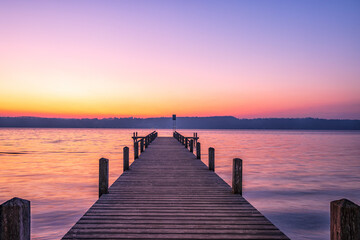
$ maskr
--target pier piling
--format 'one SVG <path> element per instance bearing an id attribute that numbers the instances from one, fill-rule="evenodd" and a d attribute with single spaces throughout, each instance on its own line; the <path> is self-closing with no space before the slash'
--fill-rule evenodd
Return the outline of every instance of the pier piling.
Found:
<path id="1" fill-rule="evenodd" d="M 125 146 L 123 149 L 123 171 L 127 171 L 129 168 L 129 148 Z"/>
<path id="2" fill-rule="evenodd" d="M 105 158 L 101 158 L 99 161 L 99 199 L 102 195 L 103 194 L 107 194 L 108 192 L 109 173 L 109 160 Z"/>
<path id="3" fill-rule="evenodd" d="M 234 158 L 233 160 L 232 179 L 232 193 L 234 194 L 238 194 L 242 195 L 242 174 L 243 164 L 241 159 L 239 158 Z"/>
<path id="4" fill-rule="evenodd" d="M 134 143 L 134 159 L 137 159 L 139 155 L 138 148 L 138 143 L 136 140 Z"/>
<path id="5" fill-rule="evenodd" d="M 210 147 L 208 150 L 208 157 L 209 161 L 208 164 L 209 170 L 214 171 L 215 165 L 215 155 L 214 150 L 215 152 L 214 148 Z"/>
<path id="6" fill-rule="evenodd" d="M 196 153 L 197 159 L 201 159 L 201 149 L 200 142 L 197 142 L 196 145 L 196 151 L 197 155 Z"/>
<path id="7" fill-rule="evenodd" d="M 30 233 L 31 229 L 30 227 L 31 223 L 30 216 L 30 201 L 23 199 L 15 197 L 0 205 L 0 240 L 30 240 Z"/>
<path id="8" fill-rule="evenodd" d="M 140 152 L 142 153 L 144 150 L 144 139 L 141 139 L 140 142 Z"/>
<path id="9" fill-rule="evenodd" d="M 341 240 L 360 239 L 360 206 L 346 199 L 339 199 L 341 200 L 332 201 L 330 204 L 330 228 L 331 240 Z"/>

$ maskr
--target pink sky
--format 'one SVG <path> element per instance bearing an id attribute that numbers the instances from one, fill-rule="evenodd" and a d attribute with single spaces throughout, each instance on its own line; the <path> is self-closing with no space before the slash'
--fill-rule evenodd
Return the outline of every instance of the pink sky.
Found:
<path id="1" fill-rule="evenodd" d="M 230 115 L 238 117 L 311 117 L 360 119 L 360 28 L 359 3 L 301 2 L 270 4 L 265 1 L 258 5 L 250 2 L 230 1 L 226 3 L 211 1 L 149 1 L 64 1 L 52 2 L 44 1 L 24 2 L 4 1 L 0 9 L 0 116 L 7 116 L 108 117 L 133 116 L 137 117 L 158 116 L 169 116 L 173 113 L 184 116 L 201 116 Z"/>

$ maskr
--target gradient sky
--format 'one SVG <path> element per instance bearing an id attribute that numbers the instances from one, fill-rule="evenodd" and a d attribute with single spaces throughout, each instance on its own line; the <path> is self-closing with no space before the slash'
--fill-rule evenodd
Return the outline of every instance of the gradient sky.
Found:
<path id="1" fill-rule="evenodd" d="M 0 1 L 0 116 L 93 117 L 132 117 L 169 116 L 173 113 L 183 116 L 201 116 L 230 115 L 242 118 L 267 117 L 308 117 L 360 119 L 360 1 L 289 1 L 285 0 L 243 1 L 97 1 L 14 1 Z"/>

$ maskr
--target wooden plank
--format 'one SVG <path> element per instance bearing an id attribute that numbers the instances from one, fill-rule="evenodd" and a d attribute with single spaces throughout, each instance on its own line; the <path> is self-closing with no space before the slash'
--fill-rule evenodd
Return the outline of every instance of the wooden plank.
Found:
<path id="1" fill-rule="evenodd" d="M 208 169 L 206 165 L 174 138 L 161 137 L 153 141 L 137 160 L 132 163 L 128 170 L 117 179 L 109 189 L 109 193 L 101 196 L 98 200 L 68 232 L 62 239 L 289 239 L 239 194 L 232 194 L 232 188 L 216 174 Z"/>

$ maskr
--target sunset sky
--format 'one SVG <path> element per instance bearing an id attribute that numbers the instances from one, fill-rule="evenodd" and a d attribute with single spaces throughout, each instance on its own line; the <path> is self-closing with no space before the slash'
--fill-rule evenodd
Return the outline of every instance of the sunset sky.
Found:
<path id="1" fill-rule="evenodd" d="M 242 118 L 271 117 L 310 117 L 360 119 L 360 1 L 288 1 L 284 0 L 244 1 L 148 1 L 84 1 L 63 0 L 59 1 L 0 1 L 0 116 L 85 117 L 148 117 L 169 116 L 174 113 L 183 116 L 201 116 L 230 115 Z"/>

